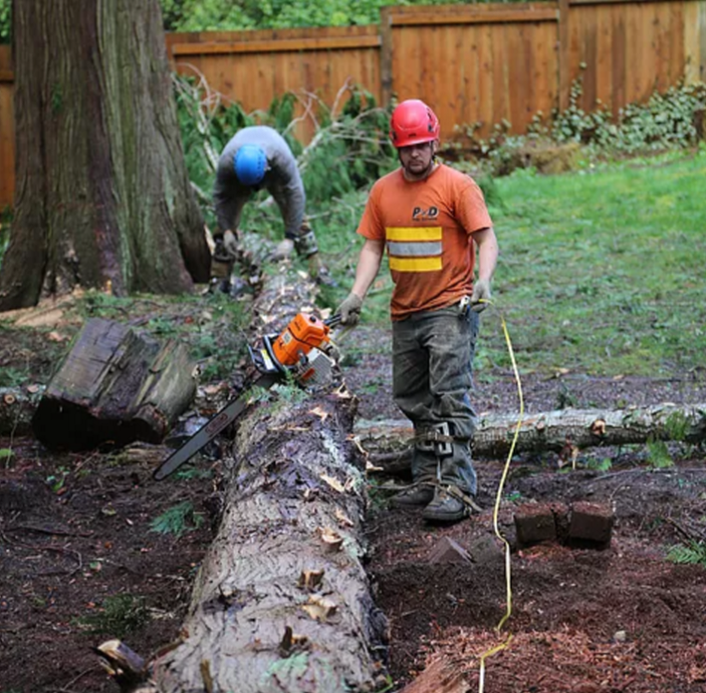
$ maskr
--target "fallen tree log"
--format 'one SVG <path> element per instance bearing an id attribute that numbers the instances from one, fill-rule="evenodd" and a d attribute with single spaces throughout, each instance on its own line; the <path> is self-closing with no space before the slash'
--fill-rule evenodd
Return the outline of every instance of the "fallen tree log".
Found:
<path id="1" fill-rule="evenodd" d="M 189 691 L 241 691 L 251 693 L 330 693 L 334 691 L 375 691 L 382 683 L 386 620 L 376 608 L 361 560 L 365 550 L 362 526 L 367 499 L 364 476 L 350 440 L 357 401 L 341 386 L 306 392 L 292 385 L 282 384 L 251 406 L 237 421 L 231 460 L 224 460 L 224 513 L 216 534 L 197 575 L 179 643 L 154 657 L 123 685 L 123 690 L 158 691 L 162 693 L 185 693 Z M 254 333 L 280 330 L 297 312 L 314 306 L 313 285 L 285 273 L 270 279 L 255 305 Z M 115 657 L 122 643 L 109 642 L 99 648 L 116 673 L 121 668 Z"/>
<path id="2" fill-rule="evenodd" d="M 681 441 L 694 444 L 706 440 L 706 404 L 680 405 L 666 403 L 647 407 L 608 411 L 568 409 L 525 415 L 521 421 L 515 449 L 516 453 L 545 452 L 566 453 L 567 449 L 573 451 L 595 446 L 617 446 L 631 444 L 644 444 L 650 440 Z M 371 466 L 387 473 L 398 473 L 409 469 L 413 439 L 413 429 L 407 420 L 386 420 L 380 421 L 358 420 L 354 428 L 354 439 Z M 518 424 L 519 414 L 486 414 L 480 418 L 473 443 L 474 457 L 494 459 L 508 455 Z"/>
<path id="3" fill-rule="evenodd" d="M 213 690 L 315 692 L 375 690 L 380 658 L 373 648 L 381 642 L 383 622 L 374 608 L 366 575 L 360 561 L 363 552 L 362 525 L 365 503 L 365 485 L 362 473 L 353 466 L 353 453 L 345 438 L 352 425 L 353 399 L 336 392 L 293 406 L 281 401 L 263 402 L 242 421 L 238 429 L 223 521 L 202 565 L 194 587 L 189 614 L 183 626 L 184 642 L 153 663 L 152 676 L 160 692 L 168 693 L 203 688 L 209 679 Z"/>
<path id="4" fill-rule="evenodd" d="M 85 323 L 74 344 L 45 390 L 32 419 L 32 428 L 38 440 L 48 447 L 75 450 L 90 449 L 105 443 L 118 447 L 137 440 L 152 443 L 159 443 L 179 415 L 189 405 L 195 394 L 194 364 L 191 360 L 186 346 L 171 339 L 163 343 L 146 334 L 138 333 L 128 326 L 118 322 L 94 318 Z"/>

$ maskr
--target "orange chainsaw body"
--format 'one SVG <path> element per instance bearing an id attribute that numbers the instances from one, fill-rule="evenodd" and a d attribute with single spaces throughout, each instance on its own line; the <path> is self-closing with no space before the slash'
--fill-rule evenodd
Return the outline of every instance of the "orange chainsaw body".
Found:
<path id="1" fill-rule="evenodd" d="M 272 351 L 278 362 L 283 366 L 296 366 L 304 362 L 313 348 L 324 352 L 330 341 L 330 327 L 315 315 L 311 314 L 299 313 L 290 322 L 285 329 L 274 341 L 272 345 Z"/>

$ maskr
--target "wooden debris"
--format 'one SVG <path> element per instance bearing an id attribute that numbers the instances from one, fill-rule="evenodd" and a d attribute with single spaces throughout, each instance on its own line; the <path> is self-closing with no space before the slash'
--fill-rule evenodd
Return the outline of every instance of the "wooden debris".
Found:
<path id="1" fill-rule="evenodd" d="M 15 436 L 24 436 L 31 435 L 32 431 L 31 423 L 43 390 L 35 385 L 22 388 L 0 388 L 0 435 Z"/>
<path id="2" fill-rule="evenodd" d="M 456 665 L 448 659 L 441 658 L 436 660 L 431 664 L 413 681 L 402 689 L 398 693 L 465 693 L 471 689 Z"/>

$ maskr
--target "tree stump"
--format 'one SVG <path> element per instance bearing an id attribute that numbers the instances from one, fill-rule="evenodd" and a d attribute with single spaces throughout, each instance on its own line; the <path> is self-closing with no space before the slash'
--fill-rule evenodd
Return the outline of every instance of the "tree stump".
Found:
<path id="1" fill-rule="evenodd" d="M 186 345 L 171 340 L 163 344 L 148 335 L 137 333 L 126 325 L 102 319 L 90 319 L 82 328 L 72 349 L 47 387 L 32 419 L 34 435 L 49 448 L 76 450 L 90 449 L 103 444 L 120 447 L 136 440 L 159 444 L 181 411 L 185 411 L 195 394 L 194 364 L 190 359 Z"/>

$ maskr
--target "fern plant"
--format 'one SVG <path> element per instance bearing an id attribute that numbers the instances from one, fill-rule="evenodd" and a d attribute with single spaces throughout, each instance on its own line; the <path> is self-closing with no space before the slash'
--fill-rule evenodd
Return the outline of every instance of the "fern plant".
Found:
<path id="1" fill-rule="evenodd" d="M 151 531 L 162 534 L 172 534 L 178 538 L 187 532 L 196 530 L 203 524 L 204 518 L 203 514 L 194 512 L 193 504 L 189 501 L 185 501 L 168 509 L 167 511 L 153 520 L 150 525 Z"/>
<path id="2" fill-rule="evenodd" d="M 703 541 L 691 540 L 686 544 L 678 544 L 671 547 L 668 552 L 667 556 L 667 560 L 677 564 L 700 565 L 706 568 L 706 545 Z"/>

